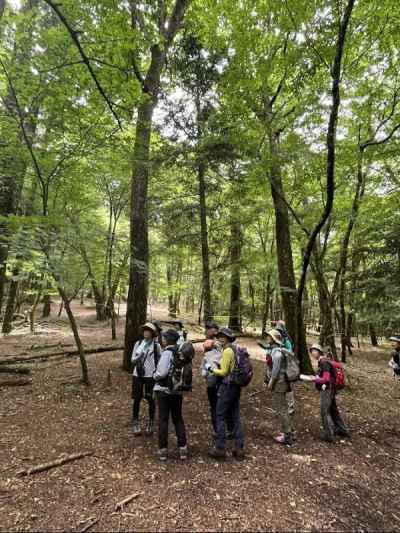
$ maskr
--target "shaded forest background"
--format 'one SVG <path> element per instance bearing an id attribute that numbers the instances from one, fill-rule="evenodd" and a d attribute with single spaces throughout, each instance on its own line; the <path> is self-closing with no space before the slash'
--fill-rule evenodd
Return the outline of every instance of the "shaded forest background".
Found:
<path id="1" fill-rule="evenodd" d="M 262 334 L 272 319 L 285 318 L 305 369 L 310 366 L 305 343 L 305 332 L 318 332 L 321 342 L 344 360 L 356 337 L 368 336 L 375 347 L 380 338 L 399 330 L 400 232 L 398 153 L 400 119 L 399 96 L 399 3 L 392 0 L 346 1 L 233 1 L 183 0 L 154 2 L 98 0 L 0 1 L 0 308 L 4 335 L 28 319 L 34 332 L 39 308 L 44 318 L 56 310 L 49 303 L 58 296 L 68 317 L 80 355 L 84 381 L 89 381 L 83 345 L 70 303 L 76 298 L 93 298 L 98 320 L 110 323 L 110 337 L 115 338 L 118 303 L 127 301 L 124 366 L 127 370 L 132 346 L 154 302 L 168 302 L 170 318 L 196 313 L 199 322 L 212 318 L 239 331 L 249 328 Z"/>

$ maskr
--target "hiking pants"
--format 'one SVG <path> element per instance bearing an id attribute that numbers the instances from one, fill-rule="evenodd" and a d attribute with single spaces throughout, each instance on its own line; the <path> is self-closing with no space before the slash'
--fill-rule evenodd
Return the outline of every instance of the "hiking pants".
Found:
<path id="1" fill-rule="evenodd" d="M 222 383 L 218 389 L 218 397 L 216 409 L 216 422 L 217 430 L 216 447 L 219 449 L 225 449 L 226 439 L 226 422 L 230 418 L 233 424 L 233 434 L 236 448 L 242 449 L 244 446 L 244 438 L 240 414 L 240 400 L 241 390 L 239 386 L 235 385 L 229 385 Z"/>
<path id="2" fill-rule="evenodd" d="M 293 432 L 294 402 L 294 396 L 289 383 L 283 382 L 278 382 L 273 390 L 272 397 L 272 407 L 280 421 L 282 433 L 289 434 Z"/>
<path id="3" fill-rule="evenodd" d="M 336 401 L 336 393 L 330 389 L 320 390 L 321 423 L 322 427 L 321 438 L 329 440 L 333 440 L 335 435 L 344 435 L 349 434 L 339 412 Z"/>
<path id="4" fill-rule="evenodd" d="M 175 394 L 171 394 L 160 392 L 158 395 L 159 423 L 159 448 L 162 449 L 168 448 L 168 432 L 169 418 L 171 414 L 172 421 L 174 425 L 177 438 L 178 447 L 185 447 L 187 443 L 185 426 L 182 414 L 182 409 L 183 399 L 182 395 Z"/>
<path id="5" fill-rule="evenodd" d="M 135 421 L 139 419 L 140 404 L 142 399 L 145 398 L 148 403 L 149 409 L 149 419 L 154 420 L 155 416 L 155 412 L 156 408 L 155 403 L 153 396 L 153 390 L 155 382 L 152 378 L 141 377 L 133 376 L 132 383 L 133 412 L 133 420 Z"/>
<path id="6" fill-rule="evenodd" d="M 217 434 L 217 412 L 218 390 L 218 386 L 214 386 L 212 387 L 207 387 L 207 393 L 210 409 L 211 420 L 214 433 Z M 228 433 L 233 433 L 233 428 L 234 426 L 231 414 L 229 411 L 226 418 L 226 424 Z"/>

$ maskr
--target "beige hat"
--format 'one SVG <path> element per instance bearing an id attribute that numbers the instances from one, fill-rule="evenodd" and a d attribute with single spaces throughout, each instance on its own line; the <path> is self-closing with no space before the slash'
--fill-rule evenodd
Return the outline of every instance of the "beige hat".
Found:
<path id="1" fill-rule="evenodd" d="M 157 334 L 157 330 L 156 326 L 152 323 L 150 322 L 146 322 L 145 324 L 141 326 L 142 331 L 143 330 L 146 329 L 150 330 L 155 334 Z"/>
<path id="2" fill-rule="evenodd" d="M 318 344 L 313 344 L 309 349 L 310 353 L 312 350 L 316 350 L 318 351 L 322 354 L 324 354 L 324 351 L 322 347 Z"/>
<path id="3" fill-rule="evenodd" d="M 269 336 L 273 339 L 276 344 L 281 345 L 282 345 L 282 337 L 281 333 L 277 330 L 275 329 L 273 329 L 267 332 L 268 337 Z"/>

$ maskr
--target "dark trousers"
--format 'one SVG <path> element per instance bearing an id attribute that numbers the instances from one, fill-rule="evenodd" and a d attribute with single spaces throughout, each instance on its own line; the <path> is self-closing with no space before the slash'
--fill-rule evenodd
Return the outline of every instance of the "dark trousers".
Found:
<path id="1" fill-rule="evenodd" d="M 162 393 L 163 392 L 157 394 L 159 413 L 159 448 L 162 449 L 168 448 L 168 432 L 169 418 L 171 414 L 172 421 L 174 425 L 177 438 L 178 447 L 185 447 L 187 443 L 185 426 L 182 414 L 182 409 L 183 399 L 182 395 L 177 395 Z"/>
<path id="2" fill-rule="evenodd" d="M 149 419 L 154 421 L 155 415 L 155 411 L 156 407 L 155 402 L 153 396 L 153 390 L 155 382 L 152 378 L 149 378 L 133 376 L 132 383 L 133 412 L 133 420 L 139 420 L 140 403 L 143 398 L 147 400 L 149 408 Z"/>
<path id="3" fill-rule="evenodd" d="M 243 448 L 244 444 L 244 439 L 242 425 L 240 415 L 240 400 L 241 390 L 239 386 L 235 385 L 227 385 L 223 383 L 220 386 L 218 390 L 218 398 L 216 410 L 217 437 L 216 442 L 216 447 L 219 449 L 225 449 L 226 439 L 226 421 L 230 418 L 233 424 L 233 432 L 236 448 Z"/>
<path id="4" fill-rule="evenodd" d="M 211 420 L 213 429 L 216 434 L 217 432 L 217 413 L 218 391 L 218 386 L 214 386 L 212 387 L 207 387 L 207 393 L 210 409 Z M 233 433 L 234 423 L 230 412 L 227 413 L 226 424 L 228 433 Z"/>
<path id="5" fill-rule="evenodd" d="M 347 435 L 348 431 L 339 412 L 336 400 L 336 396 L 335 392 L 328 389 L 320 391 L 320 397 L 321 419 L 322 429 L 321 438 L 332 440 L 335 435 Z"/>

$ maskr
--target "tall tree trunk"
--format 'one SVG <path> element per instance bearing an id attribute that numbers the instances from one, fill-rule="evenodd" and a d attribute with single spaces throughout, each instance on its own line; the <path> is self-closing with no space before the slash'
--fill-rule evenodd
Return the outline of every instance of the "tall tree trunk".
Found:
<path id="1" fill-rule="evenodd" d="M 200 216 L 201 234 L 202 258 L 202 280 L 204 304 L 203 303 L 204 315 L 204 322 L 213 319 L 213 312 L 211 298 L 210 270 L 209 261 L 209 251 L 208 238 L 207 217 L 206 195 L 205 178 L 205 164 L 201 161 L 198 167 L 199 199 Z"/>
<path id="2" fill-rule="evenodd" d="M 175 306 L 175 302 L 173 284 L 173 270 L 172 266 L 168 261 L 166 274 L 167 274 L 168 297 L 168 313 L 169 317 L 174 318 L 176 318 L 177 314 L 177 311 Z"/>
<path id="3" fill-rule="evenodd" d="M 291 337 L 296 339 L 296 348 L 301 364 L 303 371 L 309 371 L 312 369 L 307 348 L 305 330 L 302 320 L 297 332 L 296 327 L 297 327 L 296 318 L 297 314 L 296 297 L 296 285 L 291 240 L 290 222 L 288 208 L 285 200 L 283 188 L 281 167 L 279 145 L 279 134 L 272 129 L 270 121 L 268 131 L 271 163 L 270 174 L 270 182 L 275 214 L 275 225 L 276 245 L 278 264 L 278 272 L 282 305 L 286 324 L 288 331 Z M 272 114 L 272 107 L 269 111 L 271 118 Z"/>
<path id="4" fill-rule="evenodd" d="M 231 272 L 230 310 L 229 323 L 229 327 L 233 330 L 239 332 L 242 330 L 241 308 L 241 259 L 242 237 L 241 225 L 239 220 L 233 219 L 231 223 L 231 239 L 230 250 Z"/>
<path id="5" fill-rule="evenodd" d="M 348 0 L 342 19 L 340 21 L 335 49 L 335 57 L 331 71 L 332 79 L 332 84 L 331 88 L 332 100 L 326 141 L 327 149 L 326 174 L 326 200 L 324 209 L 318 222 L 310 234 L 303 256 L 301 272 L 297 294 L 297 336 L 303 329 L 303 318 L 302 311 L 303 297 L 306 281 L 308 268 L 315 243 L 320 232 L 329 218 L 333 207 L 335 187 L 335 162 L 336 140 L 336 132 L 340 102 L 340 89 L 342 58 L 345 44 L 345 39 L 355 0 Z"/>
<path id="6" fill-rule="evenodd" d="M 163 34 L 159 40 L 164 45 L 156 44 L 151 47 L 151 61 L 145 78 L 142 82 L 143 98 L 138 108 L 135 137 L 133 168 L 131 186 L 130 239 L 129 289 L 127 303 L 125 338 L 125 345 L 123 357 L 123 369 L 131 371 L 131 354 L 136 340 L 140 337 L 141 331 L 140 327 L 146 319 L 147 312 L 149 264 L 148 229 L 148 186 L 150 155 L 150 147 L 153 113 L 157 102 L 161 76 L 166 60 L 168 50 L 181 26 L 187 8 L 190 0 L 176 0 L 170 16 L 160 29 Z M 134 2 L 131 6 L 136 9 Z M 161 13 L 164 20 L 165 13 Z M 136 13 L 132 12 L 133 19 Z"/>

